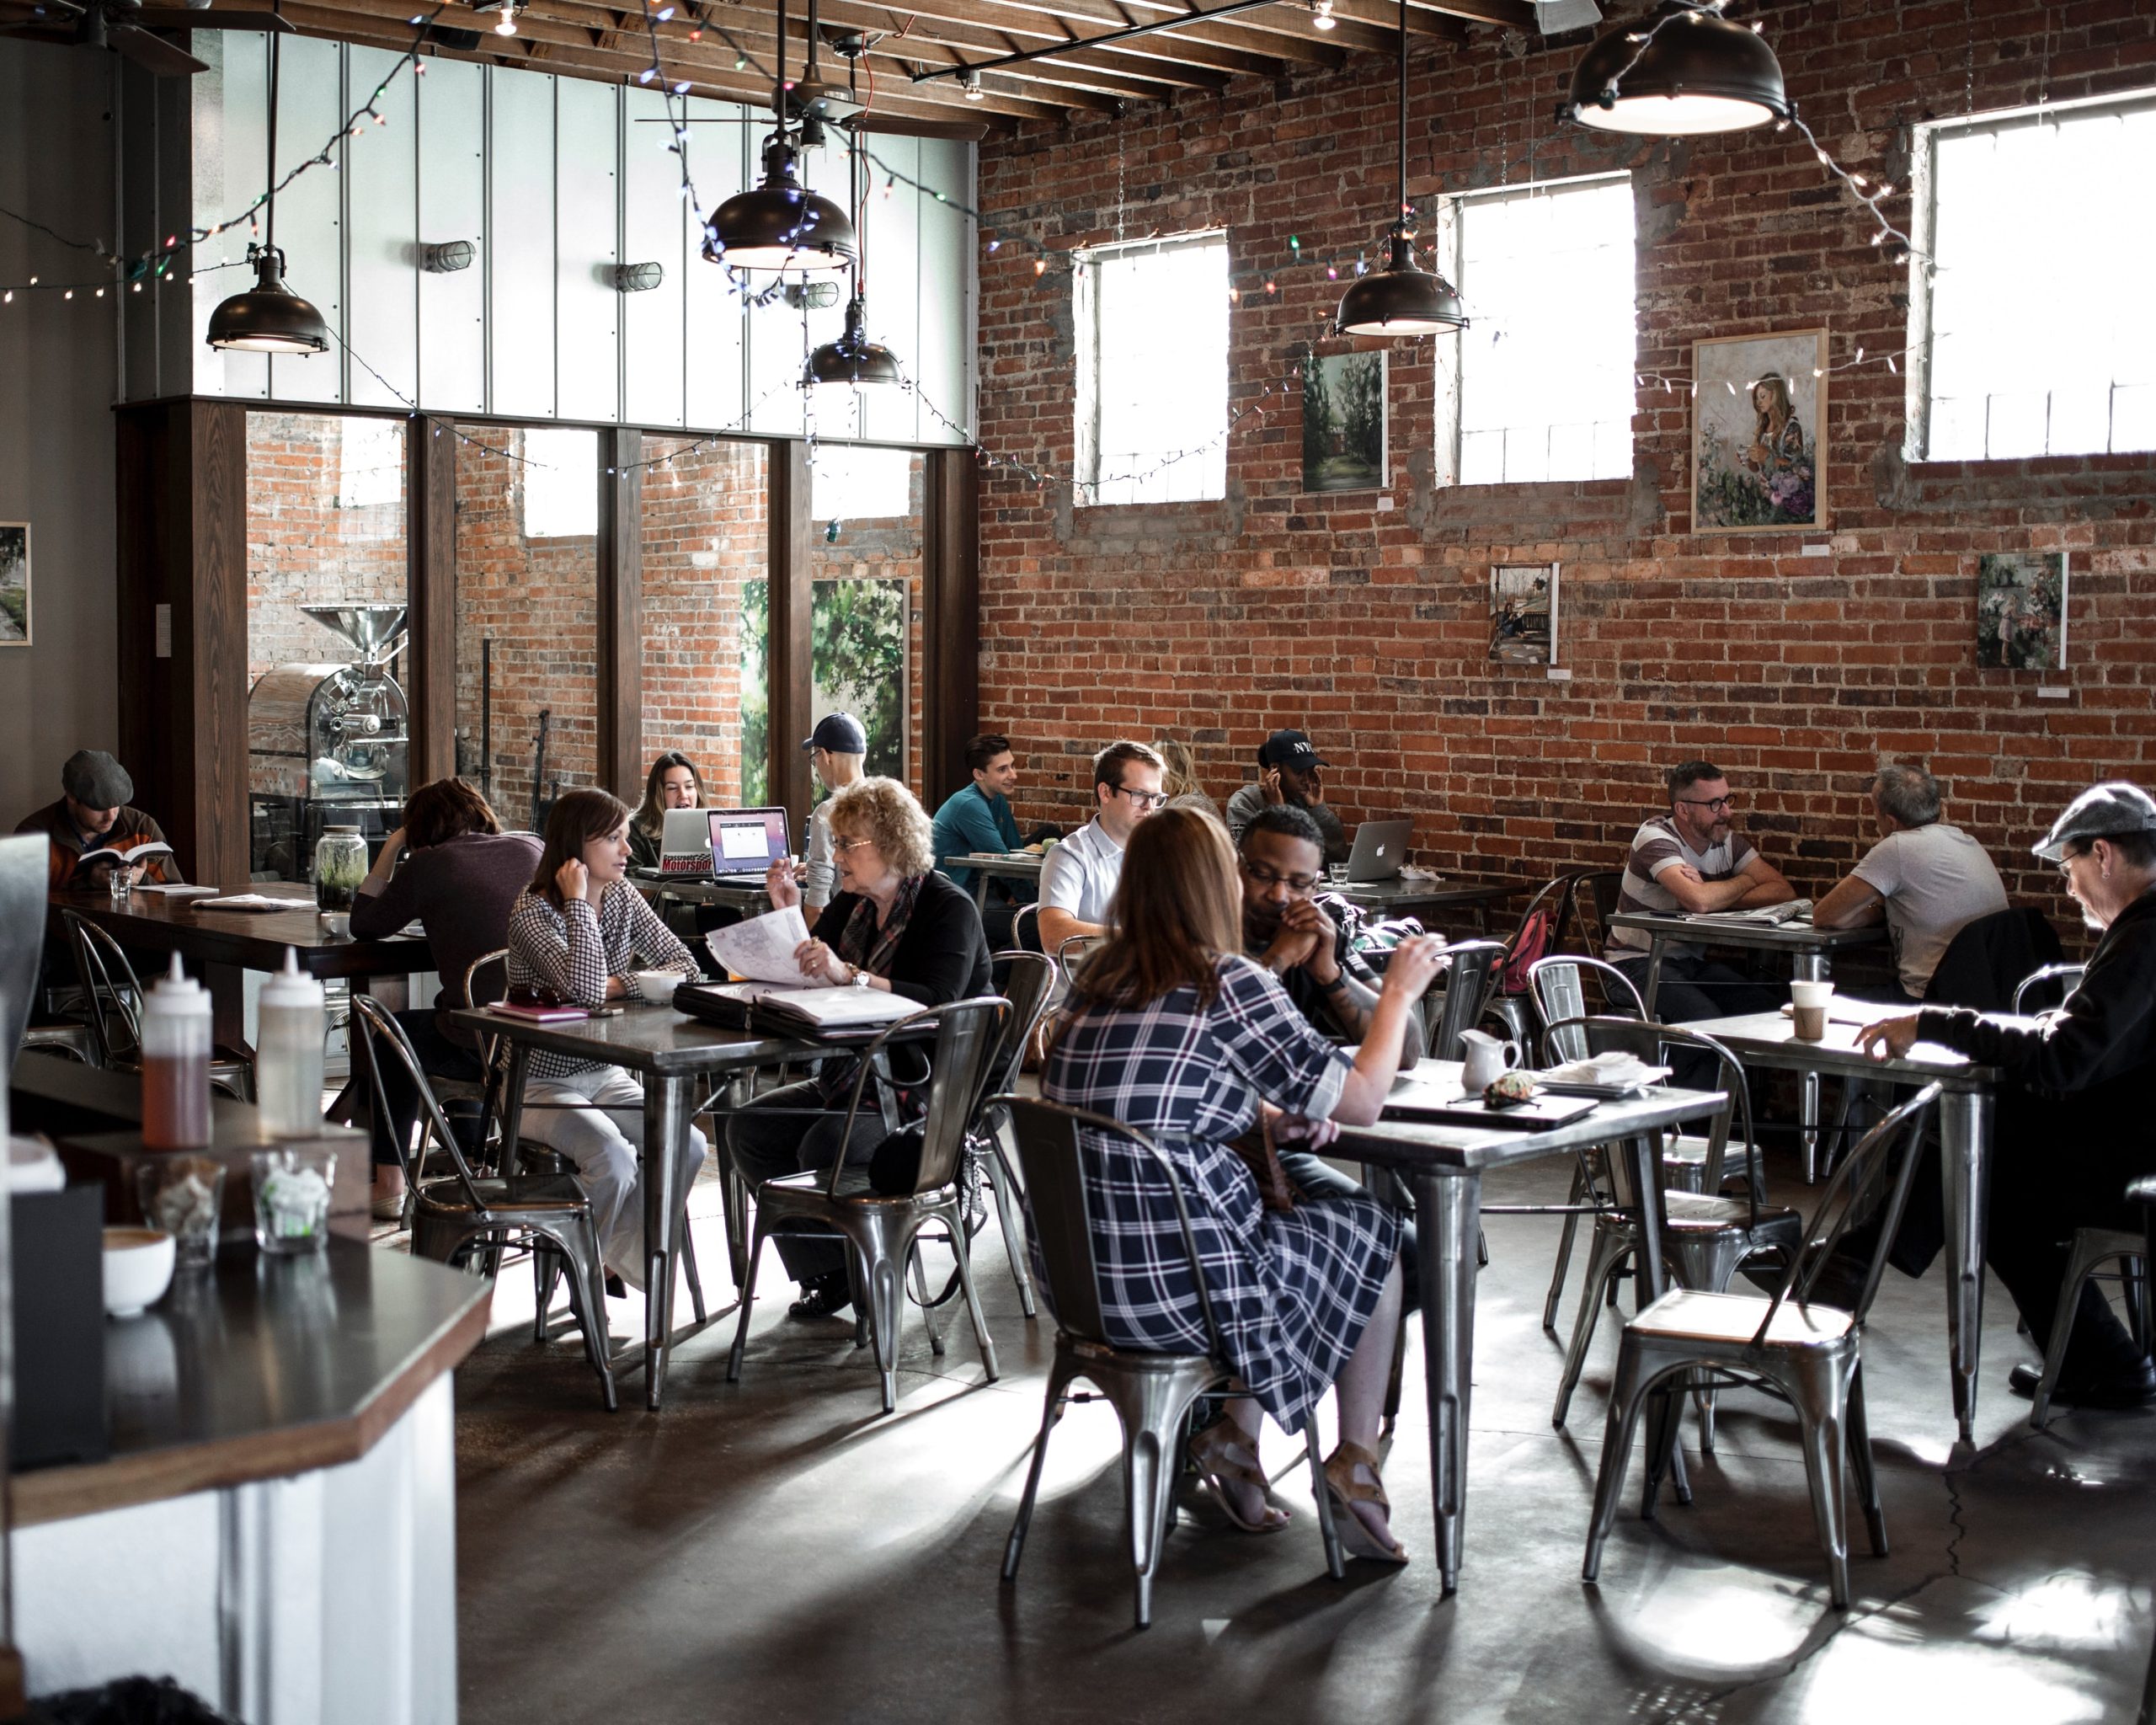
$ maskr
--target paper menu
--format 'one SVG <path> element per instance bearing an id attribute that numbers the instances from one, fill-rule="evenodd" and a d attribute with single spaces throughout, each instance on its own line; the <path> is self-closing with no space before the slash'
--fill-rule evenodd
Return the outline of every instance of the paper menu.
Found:
<path id="1" fill-rule="evenodd" d="M 810 935 L 798 905 L 791 905 L 709 932 L 704 939 L 712 958 L 735 978 L 801 987 L 806 981 L 794 953 Z"/>

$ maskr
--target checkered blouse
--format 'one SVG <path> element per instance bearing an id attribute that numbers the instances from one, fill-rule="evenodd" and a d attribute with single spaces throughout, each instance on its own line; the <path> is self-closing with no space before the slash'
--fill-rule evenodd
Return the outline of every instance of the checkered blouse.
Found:
<path id="1" fill-rule="evenodd" d="M 508 985 L 542 987 L 575 1005 L 595 1007 L 605 1003 L 609 979 L 628 978 L 638 969 L 679 969 L 691 976 L 698 973 L 694 958 L 632 885 L 620 880 L 606 887 L 597 910 L 582 899 L 567 900 L 566 915 L 538 893 L 527 891 L 515 901 L 506 934 Z M 604 1065 L 535 1049 L 530 1058 L 527 1081 L 555 1078 Z"/>

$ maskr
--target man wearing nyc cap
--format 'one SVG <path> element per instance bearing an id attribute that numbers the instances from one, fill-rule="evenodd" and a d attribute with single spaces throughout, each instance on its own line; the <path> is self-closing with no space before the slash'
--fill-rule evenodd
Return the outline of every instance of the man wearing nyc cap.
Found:
<path id="1" fill-rule="evenodd" d="M 15 830 L 19 833 L 43 833 L 50 838 L 49 888 L 55 890 L 108 883 L 111 867 L 129 866 L 136 880 L 177 884 L 184 880 L 173 857 L 164 854 L 128 866 L 117 860 L 139 846 L 165 843 L 165 836 L 152 817 L 130 805 L 134 789 L 130 776 L 109 752 L 82 750 L 69 757 L 61 768 L 62 798 L 26 817 Z"/>
<path id="2" fill-rule="evenodd" d="M 2099 939 L 2080 986 L 2063 1007 L 2035 1018 L 1932 1007 L 1869 1027 L 1860 1045 L 1897 1057 L 1919 1040 L 1942 1044 L 2002 1071 L 1987 1236 L 1988 1262 L 2009 1289 L 2039 1348 L 2049 1339 L 2074 1230 L 2091 1226 L 2141 1232 L 2145 1211 L 2123 1196 L 2129 1181 L 2156 1172 L 2156 800 L 2133 784 L 2112 781 L 2076 797 L 2034 853 L 2056 866 Z M 2156 1399 L 2156 1370 L 2093 1285 L 2084 1288 L 2054 1399 L 2064 1406 L 2127 1407 Z M 1908 1252 L 1912 1229 L 1905 1222 L 1893 1261 L 1919 1274 L 1927 1256 Z M 2041 1370 L 2026 1363 L 2014 1367 L 2009 1384 L 2020 1393 L 2032 1394 Z"/>
<path id="3" fill-rule="evenodd" d="M 863 777 L 867 740 L 865 729 L 855 715 L 841 712 L 824 716 L 801 747 L 811 755 L 814 777 L 832 793 Z M 828 816 L 828 797 L 812 809 L 804 852 L 801 907 L 805 921 L 813 927 L 820 911 L 835 891 L 836 870 Z"/>
<path id="4" fill-rule="evenodd" d="M 1257 751 L 1260 774 L 1257 782 L 1241 787 L 1230 797 L 1225 816 L 1231 840 L 1240 846 L 1244 829 L 1257 811 L 1264 807 L 1286 805 L 1309 809 L 1322 805 L 1324 792 L 1321 769 L 1331 764 L 1320 756 L 1305 733 L 1293 729 L 1273 731 Z"/>

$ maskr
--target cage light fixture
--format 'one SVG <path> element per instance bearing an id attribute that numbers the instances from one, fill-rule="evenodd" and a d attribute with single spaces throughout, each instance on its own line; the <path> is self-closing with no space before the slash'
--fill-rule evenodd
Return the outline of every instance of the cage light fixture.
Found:
<path id="1" fill-rule="evenodd" d="M 1665 0 L 1652 19 L 1610 29 L 1591 45 L 1575 68 L 1564 113 L 1588 128 L 1645 136 L 1699 136 L 1788 121 L 1793 113 L 1777 58 L 1762 35 L 1692 0 Z"/>

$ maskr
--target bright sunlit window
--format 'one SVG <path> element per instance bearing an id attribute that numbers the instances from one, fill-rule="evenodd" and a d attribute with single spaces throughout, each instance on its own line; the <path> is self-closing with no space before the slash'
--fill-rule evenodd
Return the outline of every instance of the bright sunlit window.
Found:
<path id="1" fill-rule="evenodd" d="M 403 501 L 405 460 L 404 424 L 396 419 L 347 416 L 339 420 L 339 507 L 354 509 Z"/>
<path id="2" fill-rule="evenodd" d="M 1211 232 L 1088 250 L 1080 255 L 1076 274 L 1077 404 L 1076 437 L 1081 503 L 1106 505 L 1219 499 L 1225 495 L 1230 277 L 1226 235 Z"/>
<path id="3" fill-rule="evenodd" d="M 529 429 L 521 435 L 525 462 L 521 471 L 524 530 L 526 539 L 594 537 L 597 532 L 598 503 L 597 434 L 587 429 Z"/>
<path id="4" fill-rule="evenodd" d="M 1438 341 L 1440 469 L 1448 453 L 1454 483 L 1488 484 L 1630 477 L 1631 472 L 1636 352 L 1634 202 L 1629 176 L 1618 175 L 1549 183 L 1448 199 L 1441 211 L 1437 256 L 1460 292 L 1470 321 L 1464 333 Z M 1449 429 L 1441 404 L 1455 408 Z"/>
<path id="5" fill-rule="evenodd" d="M 1913 272 L 1912 345 L 1924 361 L 1912 398 L 1913 452 L 1919 460 L 1972 460 L 2156 450 L 2156 331 L 2143 303 L 2156 267 L 2156 227 L 2134 211 L 2132 188 L 2156 183 L 2156 94 L 1988 116 L 1919 128 L 1919 247 L 1935 260 L 1928 287 L 1920 265 Z"/>
<path id="6" fill-rule="evenodd" d="M 820 441 L 815 446 L 812 478 L 812 514 L 819 524 L 834 519 L 848 521 L 910 517 L 912 514 L 911 478 L 915 457 L 911 451 Z"/>

